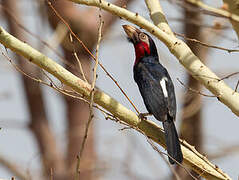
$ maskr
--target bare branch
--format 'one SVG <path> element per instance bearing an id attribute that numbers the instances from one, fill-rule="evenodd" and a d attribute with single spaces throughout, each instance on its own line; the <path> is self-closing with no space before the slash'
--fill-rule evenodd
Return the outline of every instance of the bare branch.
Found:
<path id="1" fill-rule="evenodd" d="M 237 16 L 239 18 L 238 4 L 238 0 L 233 0 L 235 1 L 229 0 L 223 0 L 224 4 L 224 9 L 228 11 L 231 15 L 233 18 L 233 16 Z M 239 37 L 239 21 L 236 21 L 232 18 L 230 18 L 230 21 L 233 27 L 233 28 L 237 34 L 238 39 Z"/>
<path id="2" fill-rule="evenodd" d="M 165 32 L 170 35 L 173 35 L 173 33 L 169 26 L 168 27 L 168 23 L 163 13 L 163 11 L 160 4 L 158 0 L 145 0 L 145 2 L 149 10 L 150 16 L 153 21 L 155 25 Z"/>
<path id="3" fill-rule="evenodd" d="M 84 80 L 88 83 L 87 79 L 84 72 L 82 65 L 79 58 L 78 57 L 77 53 L 76 52 L 75 44 L 73 43 L 73 39 L 72 34 L 69 34 L 70 38 L 70 42 L 72 43 L 73 47 L 74 51 L 73 49 L 73 54 L 77 61 L 80 71 L 81 74 Z"/>
<path id="4" fill-rule="evenodd" d="M 209 12 L 213 13 L 219 16 L 227 18 L 234 21 L 239 22 L 239 16 L 235 14 L 233 14 L 225 10 L 212 7 L 206 4 L 199 0 L 187 0 L 185 1 L 194 5 L 204 9 Z"/>
<path id="5" fill-rule="evenodd" d="M 233 73 L 232 73 L 228 75 L 226 75 L 226 76 L 221 78 L 221 80 L 227 79 L 231 77 L 239 74 L 239 72 L 235 72 Z"/>
<path id="6" fill-rule="evenodd" d="M 182 85 L 189 90 L 195 93 L 199 94 L 203 96 L 210 97 L 218 97 L 213 95 L 208 95 L 201 92 L 190 87 L 188 87 L 181 81 L 180 80 L 178 77 L 177 79 L 180 83 Z"/>
<path id="7" fill-rule="evenodd" d="M 64 58 L 60 53 L 56 51 L 56 50 L 52 45 L 45 41 L 41 39 L 41 37 L 39 35 L 32 32 L 23 25 L 12 12 L 12 11 L 7 8 L 1 4 L 0 3 L 0 7 L 7 13 L 9 18 L 11 18 L 11 20 L 15 22 L 17 26 L 30 35 L 36 39 L 40 42 L 45 46 L 49 48 L 53 52 L 57 55 L 64 64 L 69 66 L 73 68 L 75 67 L 71 65 L 73 64 L 71 64 L 66 60 Z"/>
<path id="8" fill-rule="evenodd" d="M 238 79 L 237 84 L 235 88 L 235 92 L 237 92 L 239 84 L 239 80 Z"/>
<path id="9" fill-rule="evenodd" d="M 77 158 L 78 159 L 77 163 L 76 174 L 77 172 L 76 180 L 79 179 L 80 169 L 80 165 L 81 159 L 84 149 L 88 134 L 88 131 L 94 115 L 93 114 L 93 105 L 95 89 L 95 85 L 97 77 L 97 70 L 99 59 L 98 61 L 99 48 L 102 36 L 102 32 L 103 22 L 100 15 L 100 23 L 98 33 L 98 40 L 96 48 L 96 60 L 93 72 L 93 81 L 91 86 L 90 101 L 90 111 L 89 118 L 86 125 L 85 130 L 84 136 L 81 147 L 80 151 Z"/>
<path id="10" fill-rule="evenodd" d="M 11 162 L 7 159 L 2 156 L 0 156 L 0 164 L 6 168 L 7 170 L 13 174 L 18 178 L 22 180 L 27 180 L 29 179 L 25 173 L 22 172 L 24 172 L 20 167 L 19 165 L 16 165 L 16 162 Z"/>
<path id="11" fill-rule="evenodd" d="M 202 42 L 196 39 L 189 38 L 182 34 L 178 33 L 173 33 L 176 34 L 178 36 L 182 37 L 187 40 L 190 41 L 197 43 L 206 47 L 213 48 L 226 51 L 229 53 L 234 52 L 239 52 L 239 50 L 237 49 L 230 49 L 217 46 L 208 44 L 204 42 Z"/>

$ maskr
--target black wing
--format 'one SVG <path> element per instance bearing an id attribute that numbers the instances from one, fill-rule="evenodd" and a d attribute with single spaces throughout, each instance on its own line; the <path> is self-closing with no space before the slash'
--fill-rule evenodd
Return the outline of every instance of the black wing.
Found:
<path id="1" fill-rule="evenodd" d="M 165 121 L 167 119 L 167 115 L 170 115 L 175 121 L 176 115 L 176 101 L 173 83 L 167 71 L 161 64 L 157 63 L 141 63 L 141 62 L 134 66 L 134 78 L 138 86 L 146 107 L 149 112 L 153 114 L 156 118 L 157 119 L 161 121 Z"/>

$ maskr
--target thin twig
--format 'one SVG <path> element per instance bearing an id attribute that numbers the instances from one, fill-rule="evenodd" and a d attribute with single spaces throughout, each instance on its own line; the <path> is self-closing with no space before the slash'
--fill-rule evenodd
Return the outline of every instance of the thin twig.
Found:
<path id="1" fill-rule="evenodd" d="M 221 78 L 221 80 L 227 79 L 235 75 L 239 74 L 239 72 L 235 72 L 233 73 L 232 73 L 226 76 Z M 239 85 L 239 80 L 238 80 L 235 88 L 234 93 L 236 93 Z"/>
<path id="2" fill-rule="evenodd" d="M 224 18 L 235 21 L 235 22 L 239 22 L 239 16 L 237 14 L 233 13 L 230 12 L 222 8 L 217 8 L 210 6 L 206 4 L 200 0 L 188 0 L 184 1 L 178 0 L 173 0 L 173 3 L 179 5 L 184 8 L 185 8 L 190 11 L 200 13 L 217 17 Z M 192 6 L 193 5 L 195 6 Z"/>
<path id="3" fill-rule="evenodd" d="M 56 86 L 56 85 L 47 74 L 43 71 L 43 74 L 49 79 L 50 83 L 49 85 L 47 82 L 46 82 L 40 79 L 33 77 L 26 73 L 22 70 L 15 64 L 12 61 L 9 57 L 2 52 L 2 54 L 11 64 L 16 70 L 25 76 L 31 79 L 36 82 L 40 83 L 54 89 L 55 90 L 65 95 L 75 98 L 79 99 L 87 103 L 90 103 L 87 100 L 81 97 L 76 96 L 69 94 L 70 93 L 66 91 L 68 90 L 61 89 Z"/>
<path id="4" fill-rule="evenodd" d="M 165 162 L 169 168 L 170 169 L 177 180 L 181 180 L 180 176 L 179 175 L 176 171 L 170 164 L 167 160 L 164 155 L 169 155 L 159 150 L 157 146 L 153 143 L 151 139 L 147 138 L 147 142 L 150 144 L 153 149 L 154 150 L 158 153 Z"/>
<path id="5" fill-rule="evenodd" d="M 24 170 L 20 168 L 21 166 L 16 164 L 16 163 L 14 160 L 13 162 L 9 161 L 10 160 L 3 155 L 0 155 L 0 164 L 4 167 L 11 173 L 15 175 L 18 179 L 24 180 L 28 180 L 28 178 L 26 174 L 25 172 L 24 174 Z M 16 178 L 12 178 L 10 179 L 14 179 Z"/>
<path id="6" fill-rule="evenodd" d="M 147 141 L 156 152 L 158 152 L 163 159 L 167 161 L 166 162 L 169 166 L 169 167 L 172 171 L 177 179 L 181 179 L 180 178 L 176 173 L 171 167 L 169 163 L 162 155 L 165 155 L 169 157 L 174 160 L 177 164 L 185 170 L 193 179 L 198 180 L 198 178 L 194 177 L 183 165 L 178 162 L 172 157 L 168 154 L 161 151 L 156 147 L 152 141 L 153 140 L 149 138 L 143 131 L 138 128 L 133 126 L 129 126 L 129 125 L 124 123 L 124 125 L 125 125 L 127 126 L 119 130 L 133 129 L 139 132 L 144 135 L 147 140 Z"/>
<path id="7" fill-rule="evenodd" d="M 177 79 L 180 83 L 182 85 L 189 90 L 195 93 L 208 97 L 218 97 L 213 95 L 208 95 L 201 92 L 190 87 L 189 87 L 186 85 L 181 81 L 180 80 L 178 77 Z"/>
<path id="8" fill-rule="evenodd" d="M 237 91 L 239 84 L 239 80 L 238 80 L 234 91 L 237 92 Z"/>
<path id="9" fill-rule="evenodd" d="M 76 59 L 78 63 L 79 69 L 80 67 L 81 74 L 84 80 L 84 81 L 88 82 L 86 77 L 81 63 L 75 50 L 74 50 L 73 54 Z"/>
<path id="10" fill-rule="evenodd" d="M 40 79 L 38 79 L 27 74 L 23 71 L 15 64 L 14 64 L 10 58 L 2 52 L 2 55 L 13 65 L 16 70 L 24 75 L 29 78 L 39 83 L 41 83 L 51 87 L 51 85 L 49 85 L 49 84 L 45 82 Z"/>
<path id="11" fill-rule="evenodd" d="M 236 72 L 232 73 L 228 75 L 226 75 L 226 76 L 221 78 L 220 80 L 228 79 L 229 78 L 235 75 L 239 74 L 239 72 Z"/>
<path id="12" fill-rule="evenodd" d="M 147 140 L 147 141 L 155 151 L 159 153 L 161 156 L 162 154 L 167 156 L 173 159 L 173 158 L 166 153 L 163 152 L 158 149 L 157 146 L 154 145 L 153 141 L 146 136 Z M 174 159 L 176 163 L 188 173 L 194 180 L 198 180 L 198 178 L 197 178 L 191 174 L 191 172 L 186 169 L 183 165 L 179 163 Z M 175 176 L 177 179 L 181 179 L 175 170 L 171 167 L 169 163 L 167 161 L 167 163 Z"/>
<path id="13" fill-rule="evenodd" d="M 59 88 L 47 74 L 43 71 L 42 71 L 43 73 L 47 78 L 50 82 L 50 84 L 47 83 L 40 79 L 33 77 L 26 73 L 22 70 L 15 64 L 13 63 L 11 59 L 2 52 L 2 54 L 10 63 L 18 72 L 29 78 L 38 83 L 40 83 L 49 87 L 66 96 L 83 101 L 84 102 L 90 104 L 90 102 L 82 97 L 76 96 L 69 93 L 76 93 L 77 95 L 81 95 L 80 94 L 74 91 L 71 91 Z M 107 117 L 111 117 L 115 118 L 114 116 L 103 109 L 96 104 L 94 104 L 93 107 L 97 109 L 103 113 L 105 115 L 107 115 Z"/>
<path id="14" fill-rule="evenodd" d="M 69 25 L 60 15 L 52 5 L 51 2 L 48 1 L 48 4 L 52 9 L 58 18 L 66 25 L 70 32 L 78 41 L 90 56 L 96 61 L 96 58 L 90 51 L 79 37 L 74 33 Z M 134 104 L 130 99 L 128 96 L 120 86 L 119 84 L 113 77 L 100 62 L 98 63 L 99 65 L 106 74 L 116 85 L 127 99 L 133 107 L 138 114 L 140 114 L 139 110 L 138 110 Z"/>
<path id="15" fill-rule="evenodd" d="M 12 18 L 13 21 L 23 30 L 30 35 L 35 38 L 39 41 L 44 45 L 46 46 L 56 54 L 60 59 L 63 63 L 69 66 L 74 68 L 75 67 L 66 60 L 64 58 L 52 45 L 45 41 L 41 39 L 41 37 L 37 34 L 32 32 L 25 27 L 24 26 L 24 25 L 20 23 L 12 12 L 7 8 L 0 4 L 1 9 L 2 9 L 7 12 L 10 18 Z"/>
<path id="16" fill-rule="evenodd" d="M 236 22 L 239 22 L 239 16 L 236 14 L 230 13 L 229 11 L 222 9 L 212 7 L 199 0 L 186 0 L 186 2 L 190 3 L 200 8 L 201 8 L 207 12 L 209 12 L 210 15 L 215 15 L 219 17 L 229 18 L 227 19 L 232 20 Z"/>
<path id="17" fill-rule="evenodd" d="M 85 82 L 86 80 L 87 84 L 88 82 L 85 75 L 82 65 L 80 61 L 76 52 L 76 50 L 73 40 L 72 34 L 70 32 L 70 42 L 72 43 L 73 47 L 73 54 L 77 61 L 80 71 L 81 74 Z"/>
<path id="18" fill-rule="evenodd" d="M 178 33 L 174 32 L 175 35 L 182 37 L 187 40 L 190 41 L 194 42 L 207 47 L 212 48 L 213 48 L 226 51 L 229 53 L 235 52 L 239 52 L 239 50 L 237 49 L 230 49 L 217 46 L 208 44 L 204 42 L 202 42 L 198 40 L 193 38 L 189 38 L 187 37 L 183 34 Z"/>
<path id="19" fill-rule="evenodd" d="M 99 48 L 102 36 L 102 30 L 103 22 L 101 18 L 101 16 L 99 16 L 100 22 L 98 33 L 98 40 L 96 48 L 96 60 L 93 72 L 93 81 L 91 86 L 90 101 L 90 109 L 89 118 L 86 124 L 85 132 L 84 135 L 80 151 L 77 157 L 76 178 L 76 180 L 80 179 L 79 178 L 80 172 L 80 164 L 81 160 L 85 145 L 87 138 L 90 125 L 92 121 L 94 115 L 93 114 L 93 106 L 94 90 L 97 77 L 97 73 L 98 61 Z"/>

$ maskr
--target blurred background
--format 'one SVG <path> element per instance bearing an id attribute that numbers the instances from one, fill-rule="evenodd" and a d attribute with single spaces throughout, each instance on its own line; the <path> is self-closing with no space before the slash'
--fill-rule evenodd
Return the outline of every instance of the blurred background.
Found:
<path id="1" fill-rule="evenodd" d="M 14 66 L 1 55 L 0 68 L 0 174 L 0 178 L 7 179 L 14 177 L 19 180 L 34 179 L 52 179 L 56 180 L 73 179 L 76 171 L 77 154 L 80 150 L 86 123 L 89 118 L 89 105 L 79 100 L 64 96 L 51 88 L 36 82 L 15 70 Z M 237 179 L 239 174 L 239 130 L 239 120 L 229 109 L 214 97 L 206 97 L 190 91 L 177 81 L 177 77 L 187 86 L 208 95 L 212 95 L 189 75 L 176 59 L 160 41 L 154 38 L 158 48 L 162 64 L 166 66 L 175 84 L 178 109 L 176 125 L 181 138 L 195 146 L 198 151 L 206 156 L 233 179 Z M 165 160 L 156 152 L 151 147 L 144 136 L 132 129 L 121 130 L 124 126 L 110 120 L 106 120 L 102 113 L 94 109 L 94 116 L 89 132 L 81 163 L 81 171 L 80 180 L 102 179 L 106 180 L 115 179 L 136 179 L 163 180 L 176 179 Z M 0 23 L 9 33 L 26 42 L 82 78 L 76 57 L 72 54 L 76 53 L 80 61 L 88 81 L 92 81 L 94 61 L 76 40 L 70 41 L 68 29 L 43 0 L 1 0 L 0 13 Z M 87 47 L 94 55 L 98 37 L 99 15 L 100 13 L 104 22 L 102 43 L 100 45 L 99 60 L 120 85 L 141 112 L 147 112 L 133 78 L 134 50 L 132 45 L 127 40 L 122 28 L 122 24 L 131 24 L 126 21 L 96 8 L 91 8 L 75 4 L 66 0 L 52 1 L 52 5 L 67 22 Z M 174 32 L 183 34 L 187 37 L 196 39 L 206 43 L 232 49 L 238 49 L 237 36 L 228 20 L 202 10 L 183 1 L 171 0 L 162 0 L 161 3 L 170 26 Z M 239 71 L 238 54 L 206 47 L 194 42 L 185 40 L 196 55 L 213 71 L 221 78 Z M 119 89 L 99 66 L 97 73 L 98 77 L 95 85 L 130 109 L 134 110 Z M 40 69 L 1 46 L 1 51 L 12 59 L 20 69 L 29 75 L 46 81 L 48 80 Z M 149 13 L 144 1 L 128 0 L 111 0 L 110 2 L 138 13 L 150 21 Z M 235 75 L 224 80 L 234 90 L 239 79 L 239 75 Z M 183 180 L 192 179 L 186 171 L 176 166 L 176 171 Z M 224 7 L 222 1 L 205 1 L 203 2 L 218 8 Z M 158 147 L 164 152 L 164 148 Z M 153 117 L 148 118 L 155 121 Z"/>

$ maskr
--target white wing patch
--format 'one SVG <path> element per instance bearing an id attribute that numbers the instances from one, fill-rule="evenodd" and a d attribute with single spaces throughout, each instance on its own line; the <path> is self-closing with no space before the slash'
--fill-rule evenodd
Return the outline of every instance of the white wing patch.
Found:
<path id="1" fill-rule="evenodd" d="M 160 84 L 162 88 L 164 96 L 167 97 L 168 97 L 168 94 L 166 86 L 166 81 L 167 81 L 169 80 L 165 77 L 160 80 Z"/>

